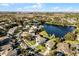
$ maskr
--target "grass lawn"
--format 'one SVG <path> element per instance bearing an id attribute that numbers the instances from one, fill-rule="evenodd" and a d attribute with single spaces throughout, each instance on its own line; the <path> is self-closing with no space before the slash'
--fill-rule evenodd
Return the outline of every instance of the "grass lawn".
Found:
<path id="1" fill-rule="evenodd" d="M 37 50 L 41 50 L 41 52 L 44 52 L 46 49 L 44 46 L 40 45 L 38 47 L 37 45 Z"/>
<path id="2" fill-rule="evenodd" d="M 54 35 L 50 36 L 48 34 L 45 30 L 39 33 L 39 34 L 43 36 L 44 37 L 48 38 L 49 39 L 57 42 L 59 40 L 58 36 L 57 39 Z"/>
<path id="3" fill-rule="evenodd" d="M 69 40 L 64 41 L 67 43 L 74 44 L 79 44 L 79 41 L 75 40 L 73 41 Z"/>

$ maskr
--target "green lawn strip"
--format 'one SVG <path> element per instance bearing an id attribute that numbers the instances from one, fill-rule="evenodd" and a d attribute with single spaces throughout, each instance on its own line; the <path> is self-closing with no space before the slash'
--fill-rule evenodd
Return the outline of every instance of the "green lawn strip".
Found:
<path id="1" fill-rule="evenodd" d="M 35 44 L 36 43 L 33 39 L 33 41 L 29 41 L 29 43 L 31 46 Z"/>
<path id="2" fill-rule="evenodd" d="M 30 46 L 34 45 L 36 43 L 33 39 L 32 41 L 27 41 L 26 43 Z"/>
<path id="3" fill-rule="evenodd" d="M 42 50 L 40 51 L 43 52 L 47 49 L 43 46 L 41 45 L 39 45 L 35 48 L 38 50 Z"/>
<path id="4" fill-rule="evenodd" d="M 47 32 L 45 31 L 43 31 L 38 34 L 43 35 L 41 36 L 45 37 L 49 38 L 49 36 Z"/>
<path id="5" fill-rule="evenodd" d="M 79 41 L 77 40 L 72 41 L 70 40 L 65 40 L 64 42 L 72 44 L 79 44 Z"/>
<path id="6" fill-rule="evenodd" d="M 49 38 L 47 39 L 52 40 L 58 42 L 59 38 L 54 36 L 55 35 L 49 36 L 48 34 L 45 30 L 39 33 L 39 34 L 43 36 L 44 37 Z"/>
<path id="7" fill-rule="evenodd" d="M 21 48 L 20 44 L 17 48 Z"/>

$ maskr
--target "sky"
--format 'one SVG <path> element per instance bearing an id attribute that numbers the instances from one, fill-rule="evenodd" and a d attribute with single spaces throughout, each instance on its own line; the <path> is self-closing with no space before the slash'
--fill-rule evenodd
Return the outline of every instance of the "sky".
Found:
<path id="1" fill-rule="evenodd" d="M 0 11 L 19 11 L 32 12 L 79 12 L 79 3 L 0 3 Z"/>

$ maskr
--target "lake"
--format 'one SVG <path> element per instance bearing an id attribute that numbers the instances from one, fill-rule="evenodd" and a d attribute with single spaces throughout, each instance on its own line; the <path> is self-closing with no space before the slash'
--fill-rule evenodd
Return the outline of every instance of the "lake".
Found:
<path id="1" fill-rule="evenodd" d="M 75 28 L 76 27 L 70 26 L 62 26 L 54 25 L 44 24 L 44 26 L 43 24 L 44 28 L 49 35 L 53 35 L 53 34 L 57 37 L 63 38 L 61 37 L 63 37 L 69 32 L 73 31 Z"/>

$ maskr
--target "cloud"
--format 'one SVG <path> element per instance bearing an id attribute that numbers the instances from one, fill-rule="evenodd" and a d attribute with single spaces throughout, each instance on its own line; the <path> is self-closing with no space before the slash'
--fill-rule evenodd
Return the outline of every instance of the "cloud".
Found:
<path id="1" fill-rule="evenodd" d="M 23 7 L 19 8 L 17 8 L 17 11 L 39 11 L 43 10 L 43 6 L 45 5 L 40 3 L 36 3 L 28 6 L 27 5 Z"/>
<path id="2" fill-rule="evenodd" d="M 50 7 L 51 6 L 47 7 L 46 6 L 44 3 L 32 3 L 34 4 L 27 5 L 27 4 L 23 6 L 19 6 L 19 4 L 18 6 L 13 8 L 14 11 L 33 11 L 34 13 L 34 11 L 47 12 L 79 12 L 79 9 L 74 8 L 73 6 L 67 7 L 56 6 Z M 6 12 L 6 10 L 10 10 L 11 9 L 7 7 L 12 7 L 12 5 L 15 6 L 18 4 L 11 3 L 0 3 L 0 7 L 6 7 L 6 9 L 5 8 L 1 8 L 1 10 L 5 10 Z"/>
<path id="3" fill-rule="evenodd" d="M 35 4 L 31 7 L 35 8 L 39 8 L 38 9 L 42 8 L 43 4 L 39 3 Z"/>
<path id="4" fill-rule="evenodd" d="M 48 11 L 55 12 L 79 12 L 79 9 L 76 9 L 72 7 L 62 8 L 63 7 L 59 7 L 55 6 L 57 7 L 52 7 L 51 10 Z"/>
<path id="5" fill-rule="evenodd" d="M 11 5 L 8 3 L 0 3 L 0 6 L 6 6 L 7 7 Z"/>
<path id="6" fill-rule="evenodd" d="M 63 10 L 65 12 L 79 12 L 79 9 L 76 9 L 72 7 L 69 7 Z"/>
<path id="7" fill-rule="evenodd" d="M 55 6 L 57 7 L 53 7 L 49 9 L 49 11 L 54 12 L 58 12 L 62 10 L 62 9 L 63 8 L 59 7 Z"/>
<path id="8" fill-rule="evenodd" d="M 34 3 L 36 4 L 33 4 L 29 6 L 26 6 L 22 9 L 33 9 L 31 10 L 35 9 L 39 9 L 43 8 L 44 4 L 38 3 Z"/>
<path id="9" fill-rule="evenodd" d="M 56 10 L 61 8 L 60 7 L 55 7 L 52 9 Z"/>
<path id="10" fill-rule="evenodd" d="M 69 7 L 65 9 L 62 11 L 69 12 L 74 11 L 73 7 Z"/>
<path id="11" fill-rule="evenodd" d="M 18 11 L 19 10 L 24 10 L 21 8 L 17 8 L 16 10 Z"/>
<path id="12" fill-rule="evenodd" d="M 42 12 L 46 12 L 44 11 L 49 12 L 79 12 L 79 10 L 77 9 L 72 8 L 74 7 L 69 7 L 65 8 L 57 7 L 58 6 L 51 8 L 53 9 L 49 8 L 51 9 L 44 9 L 42 5 L 40 4 L 34 4 L 30 6 L 26 6 L 22 8 L 17 8 L 16 12 L 17 11 L 26 11 L 31 12 L 29 11 L 34 12 L 40 12 L 38 11 Z M 37 8 L 37 6 L 38 6 L 38 7 Z"/>

